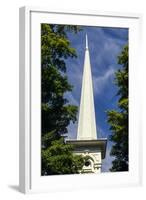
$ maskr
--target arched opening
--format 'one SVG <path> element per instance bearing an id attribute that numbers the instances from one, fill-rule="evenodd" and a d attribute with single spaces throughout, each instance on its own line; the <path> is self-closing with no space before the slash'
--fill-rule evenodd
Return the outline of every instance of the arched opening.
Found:
<path id="1" fill-rule="evenodd" d="M 85 166 L 87 167 L 91 166 L 91 162 L 92 161 L 88 160 L 86 161 L 85 162 Z"/>

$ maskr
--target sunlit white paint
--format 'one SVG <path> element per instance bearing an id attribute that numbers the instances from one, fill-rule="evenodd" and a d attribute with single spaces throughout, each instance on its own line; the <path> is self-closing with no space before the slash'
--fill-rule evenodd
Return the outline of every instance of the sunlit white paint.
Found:
<path id="1" fill-rule="evenodd" d="M 86 34 L 86 43 L 85 54 L 83 74 L 82 83 L 81 99 L 80 104 L 79 119 L 77 135 L 77 140 L 90 140 L 97 139 L 96 125 L 95 114 L 94 102 L 93 91 L 92 77 L 91 68 L 89 51 L 88 44 L 88 38 Z"/>

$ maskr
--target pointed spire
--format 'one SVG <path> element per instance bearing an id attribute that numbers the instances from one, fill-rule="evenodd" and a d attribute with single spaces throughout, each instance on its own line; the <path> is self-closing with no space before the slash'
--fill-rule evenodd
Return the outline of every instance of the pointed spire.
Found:
<path id="1" fill-rule="evenodd" d="M 86 33 L 86 50 L 88 50 L 88 37 Z"/>
<path id="2" fill-rule="evenodd" d="M 82 81 L 82 87 L 80 104 L 79 119 L 78 123 L 77 140 L 93 140 L 97 139 L 96 128 L 96 121 L 95 116 L 94 101 L 93 92 L 92 77 L 90 61 L 90 57 L 88 47 L 88 39 L 86 34 L 86 49 L 85 54 L 84 65 Z"/>

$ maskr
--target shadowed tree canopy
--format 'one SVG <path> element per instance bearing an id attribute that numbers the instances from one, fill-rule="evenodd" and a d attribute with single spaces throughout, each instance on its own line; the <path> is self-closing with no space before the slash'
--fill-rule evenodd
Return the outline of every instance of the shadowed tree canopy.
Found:
<path id="1" fill-rule="evenodd" d="M 119 109 L 118 110 L 114 110 L 108 111 L 108 121 L 110 125 L 110 129 L 112 132 L 110 139 L 114 144 L 112 147 L 111 151 L 111 155 L 115 157 L 115 158 L 112 163 L 112 168 L 109 170 L 114 171 L 128 171 L 128 160 L 129 162 L 128 153 L 128 46 L 126 45 L 123 49 L 121 53 L 118 57 L 118 64 L 122 64 L 122 69 L 119 69 L 115 74 L 115 83 L 118 87 L 118 93 L 117 95 L 119 96 L 118 105 Z"/>
<path id="2" fill-rule="evenodd" d="M 72 32 L 72 34 L 77 34 L 80 29 L 78 26 L 59 25 L 47 24 L 42 24 L 41 27 L 41 116 L 42 148 L 42 175 L 57 174 L 62 174 L 77 173 L 81 166 L 82 160 L 81 156 L 74 156 L 72 153 L 72 146 L 64 143 L 63 137 L 67 132 L 67 127 L 72 120 L 73 124 L 77 119 L 76 117 L 78 109 L 75 105 L 70 105 L 68 101 L 63 95 L 67 92 L 72 91 L 73 87 L 68 81 L 66 74 L 66 62 L 65 62 L 67 58 L 74 58 L 77 56 L 74 48 L 72 48 L 69 40 L 67 34 L 68 32 Z"/>

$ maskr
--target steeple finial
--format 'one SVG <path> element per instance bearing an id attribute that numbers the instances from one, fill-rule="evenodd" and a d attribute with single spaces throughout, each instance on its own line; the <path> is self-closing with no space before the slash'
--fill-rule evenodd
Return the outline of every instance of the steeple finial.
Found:
<path id="1" fill-rule="evenodd" d="M 86 33 L 86 50 L 88 50 L 88 37 Z"/>

